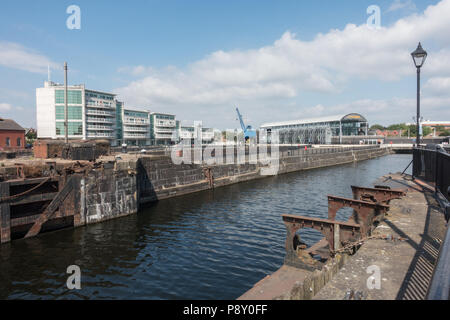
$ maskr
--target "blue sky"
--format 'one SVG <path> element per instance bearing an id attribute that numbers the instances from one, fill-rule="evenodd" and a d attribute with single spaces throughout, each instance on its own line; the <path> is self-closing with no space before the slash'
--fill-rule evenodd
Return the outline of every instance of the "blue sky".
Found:
<path id="1" fill-rule="evenodd" d="M 69 83 L 85 83 L 89 88 L 117 93 L 128 107 L 175 113 L 179 119 L 188 121 L 203 120 L 205 125 L 222 129 L 238 127 L 233 105 L 238 104 L 247 121 L 256 126 L 269 121 L 307 118 L 350 112 L 359 112 L 367 116 L 371 123 L 409 122 L 415 111 L 415 71 L 409 54 L 421 40 L 430 55 L 423 71 L 423 114 L 426 119 L 450 120 L 450 69 L 450 44 L 448 39 L 450 1 L 387 0 L 383 1 L 231 1 L 39 1 L 3 0 L 0 5 L 0 115 L 15 119 L 24 126 L 35 126 L 35 88 L 41 86 L 47 77 L 47 64 L 52 65 L 52 81 L 63 82 L 62 63 L 69 61 Z M 81 8 L 81 30 L 66 29 L 66 8 L 73 3 Z M 368 17 L 366 10 L 372 3 L 381 7 L 381 30 L 369 30 L 365 24 Z M 427 9 L 429 5 L 439 7 Z"/>

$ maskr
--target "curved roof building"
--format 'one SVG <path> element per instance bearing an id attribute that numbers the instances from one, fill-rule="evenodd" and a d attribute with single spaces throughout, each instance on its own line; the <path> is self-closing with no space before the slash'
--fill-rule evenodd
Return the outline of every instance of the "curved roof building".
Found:
<path id="1" fill-rule="evenodd" d="M 350 113 L 338 115 L 316 118 L 268 123 L 262 125 L 260 129 L 265 129 L 269 132 L 277 130 L 280 134 L 280 136 L 289 136 L 288 143 L 306 143 L 319 140 L 319 143 L 328 143 L 329 138 L 324 136 L 330 135 L 334 137 L 339 137 L 341 142 L 342 136 L 350 136 L 367 135 L 369 125 L 367 119 L 362 115 L 358 113 Z M 301 135 L 307 134 L 309 141 L 302 141 Z M 315 133 L 323 136 L 317 139 L 314 136 Z"/>

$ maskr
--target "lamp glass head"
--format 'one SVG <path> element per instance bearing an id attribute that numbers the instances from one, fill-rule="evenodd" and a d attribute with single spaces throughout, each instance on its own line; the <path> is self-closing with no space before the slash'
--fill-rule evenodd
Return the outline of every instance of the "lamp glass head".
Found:
<path id="1" fill-rule="evenodd" d="M 423 65 L 425 61 L 427 56 L 427 52 L 423 49 L 420 42 L 417 48 L 414 52 L 411 53 L 414 63 L 417 68 L 421 68 Z"/>

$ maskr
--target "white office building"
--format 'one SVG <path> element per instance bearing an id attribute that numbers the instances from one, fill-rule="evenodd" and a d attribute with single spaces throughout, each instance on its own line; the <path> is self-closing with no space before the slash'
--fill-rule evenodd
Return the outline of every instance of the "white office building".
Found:
<path id="1" fill-rule="evenodd" d="M 123 142 L 129 146 L 147 146 L 151 144 L 150 137 L 150 111 L 136 110 L 128 109 L 124 109 L 122 118 L 123 132 Z"/>
<path id="2" fill-rule="evenodd" d="M 68 90 L 68 138 L 73 140 L 106 139 L 110 140 L 111 146 L 118 146 L 125 144 L 132 146 L 167 145 L 173 144 L 178 133 L 179 121 L 175 121 L 175 115 L 165 113 L 153 112 L 143 109 L 130 109 L 124 107 L 124 103 L 117 100 L 115 94 L 86 89 L 84 85 L 69 85 Z M 38 139 L 65 139 L 65 110 L 64 85 L 46 80 L 44 87 L 36 89 L 37 130 Z"/>
<path id="3" fill-rule="evenodd" d="M 174 143 L 177 135 L 177 131 L 179 122 L 175 120 L 175 115 L 155 112 L 151 112 L 150 117 L 150 137 L 152 145 L 169 145 Z"/>
<path id="4" fill-rule="evenodd" d="M 110 93 L 86 89 L 84 85 L 70 85 L 68 88 L 68 139 L 107 139 L 111 141 L 111 145 L 116 146 L 121 134 L 120 120 L 123 107 L 123 103 L 116 100 L 115 95 Z M 55 83 L 50 81 L 46 81 L 44 87 L 36 89 L 37 130 L 38 138 L 45 138 L 56 139 L 65 137 L 65 128 L 64 124 L 65 118 L 64 89 L 64 85 Z"/>

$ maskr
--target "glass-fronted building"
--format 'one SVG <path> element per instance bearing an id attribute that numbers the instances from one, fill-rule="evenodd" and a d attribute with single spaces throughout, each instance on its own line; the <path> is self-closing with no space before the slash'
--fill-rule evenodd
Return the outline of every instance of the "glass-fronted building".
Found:
<path id="1" fill-rule="evenodd" d="M 74 140 L 101 139 L 108 139 L 112 146 L 119 146 L 124 143 L 131 146 L 168 145 L 172 144 L 180 126 L 180 122 L 175 120 L 175 115 L 148 111 L 144 109 L 132 109 L 126 108 L 123 102 L 117 100 L 115 94 L 86 89 L 84 85 L 68 85 L 68 138 Z M 64 85 L 46 81 L 44 87 L 36 89 L 37 133 L 39 139 L 65 139 L 65 108 Z"/>
<path id="2" fill-rule="evenodd" d="M 175 138 L 177 134 L 177 126 L 180 123 L 175 120 L 175 115 L 155 112 L 150 113 L 150 137 L 152 145 L 170 145 L 174 143 Z"/>
<path id="3" fill-rule="evenodd" d="M 330 144 L 333 137 L 338 137 L 341 143 L 343 136 L 363 136 L 368 134 L 369 125 L 367 119 L 359 113 L 351 113 L 349 114 L 301 120 L 295 120 L 262 124 L 261 129 L 265 129 L 269 133 L 277 131 L 279 135 L 281 144 L 315 143 L 320 144 Z"/>
<path id="4" fill-rule="evenodd" d="M 117 101 L 114 94 L 86 89 L 84 85 L 69 85 L 67 93 L 68 97 L 67 101 L 68 107 L 68 139 L 106 139 L 110 140 L 112 146 L 117 145 L 118 137 L 121 136 L 121 127 L 117 122 L 117 109 L 121 109 L 124 103 Z M 65 111 L 64 86 L 47 80 L 43 88 L 36 88 L 37 133 L 39 138 L 61 139 L 65 138 Z"/>
<path id="5" fill-rule="evenodd" d="M 150 145 L 150 112 L 148 111 L 138 110 L 124 109 L 122 117 L 123 135 L 123 143 L 124 143 L 130 146 L 146 146 Z"/>

